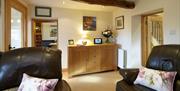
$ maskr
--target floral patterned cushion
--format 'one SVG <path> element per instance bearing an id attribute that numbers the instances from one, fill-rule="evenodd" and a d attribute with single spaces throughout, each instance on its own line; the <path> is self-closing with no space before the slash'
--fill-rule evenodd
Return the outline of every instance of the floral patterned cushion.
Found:
<path id="1" fill-rule="evenodd" d="M 58 81 L 58 79 L 48 79 L 36 78 L 28 75 L 24 73 L 23 76 L 22 82 L 21 83 L 18 89 L 18 91 L 54 91 L 54 89 Z"/>
<path id="2" fill-rule="evenodd" d="M 134 84 L 139 84 L 153 89 L 159 91 L 173 91 L 173 85 L 175 77 L 177 73 L 178 72 L 170 72 L 155 70 L 142 67 L 142 68 L 139 69 L 139 72 L 137 77 L 135 81 L 134 80 Z"/>

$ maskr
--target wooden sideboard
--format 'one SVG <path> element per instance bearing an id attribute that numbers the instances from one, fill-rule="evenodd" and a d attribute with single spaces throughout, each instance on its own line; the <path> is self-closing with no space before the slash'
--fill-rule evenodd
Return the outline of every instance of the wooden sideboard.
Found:
<path id="1" fill-rule="evenodd" d="M 111 70 L 116 70 L 117 68 L 117 49 L 119 47 L 115 44 L 100 44 L 102 45 L 98 45 L 82 46 L 69 46 L 68 49 L 68 72 L 69 76 L 71 76 L 83 74 L 98 72 L 106 71 Z"/>

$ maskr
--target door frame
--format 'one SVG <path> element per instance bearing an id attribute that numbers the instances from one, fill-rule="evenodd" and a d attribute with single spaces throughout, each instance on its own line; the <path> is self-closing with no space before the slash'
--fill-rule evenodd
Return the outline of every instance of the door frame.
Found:
<path id="1" fill-rule="evenodd" d="M 27 7 L 17 0 L 5 0 L 5 34 L 4 39 L 5 39 L 4 43 L 5 51 L 9 51 L 9 47 L 11 38 L 11 8 L 14 8 L 19 11 L 22 12 L 22 37 L 21 37 L 23 42 L 22 45 L 23 47 L 27 47 Z"/>
<path id="2" fill-rule="evenodd" d="M 141 61 L 142 66 L 146 66 L 146 62 L 147 62 L 149 56 L 148 52 L 147 48 L 148 50 L 148 37 L 147 39 L 148 35 L 148 30 L 147 29 L 148 27 L 147 22 L 147 18 L 148 16 L 160 13 L 163 13 L 163 10 L 159 10 L 151 13 L 141 15 L 141 47 L 142 45 L 141 50 L 141 56 L 142 60 Z"/>
<path id="3" fill-rule="evenodd" d="M 31 27 L 32 31 L 31 29 L 31 36 L 32 34 L 31 38 L 32 42 L 31 40 L 32 46 L 33 47 L 35 47 L 35 27 L 34 23 L 39 22 L 57 22 L 58 35 L 57 36 L 57 49 L 59 45 L 59 41 L 58 43 L 59 39 L 59 26 L 58 19 L 34 19 L 36 18 L 32 19 L 31 24 L 32 26 Z"/>

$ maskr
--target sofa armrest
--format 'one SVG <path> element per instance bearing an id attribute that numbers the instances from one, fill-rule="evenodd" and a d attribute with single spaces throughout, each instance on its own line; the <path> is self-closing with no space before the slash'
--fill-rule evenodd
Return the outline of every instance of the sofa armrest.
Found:
<path id="1" fill-rule="evenodd" d="M 139 69 L 120 69 L 119 72 L 123 77 L 126 82 L 130 85 L 132 85 L 136 79 L 139 72 Z"/>
<path id="2" fill-rule="evenodd" d="M 5 89 L 7 90 L 1 90 L 4 91 L 18 91 L 18 87 L 13 87 L 15 88 Z"/>
<path id="3" fill-rule="evenodd" d="M 0 58 L 2 56 L 3 52 L 0 51 Z"/>
<path id="4" fill-rule="evenodd" d="M 178 81 L 176 81 L 175 80 L 174 91 L 179 91 L 180 89 L 180 80 L 176 80 Z"/>
<path id="5" fill-rule="evenodd" d="M 60 81 L 59 80 L 56 86 L 54 91 L 71 91 L 71 89 L 68 83 L 64 80 L 59 79 Z"/>

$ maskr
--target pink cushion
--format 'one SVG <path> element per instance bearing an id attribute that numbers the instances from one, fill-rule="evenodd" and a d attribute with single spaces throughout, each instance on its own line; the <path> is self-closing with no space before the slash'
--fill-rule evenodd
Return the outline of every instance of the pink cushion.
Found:
<path id="1" fill-rule="evenodd" d="M 58 81 L 58 79 L 45 79 L 33 77 L 28 75 L 24 73 L 23 76 L 22 82 L 21 83 L 18 89 L 18 91 L 54 91 L 54 89 Z"/>
<path id="2" fill-rule="evenodd" d="M 175 77 L 177 73 L 178 72 L 169 72 L 156 70 L 145 68 L 144 67 L 139 69 L 139 73 L 135 81 L 134 80 L 134 84 L 138 84 L 143 85 L 147 87 L 151 88 L 158 91 L 173 91 L 173 85 Z"/>

